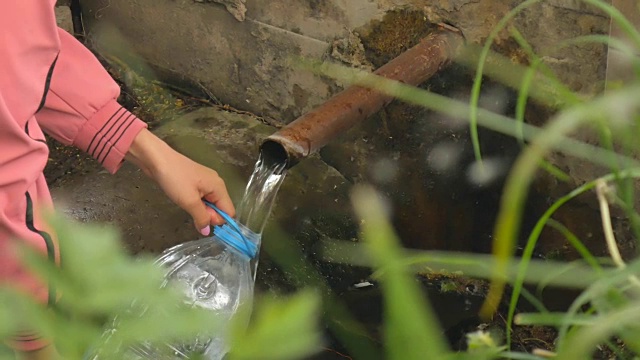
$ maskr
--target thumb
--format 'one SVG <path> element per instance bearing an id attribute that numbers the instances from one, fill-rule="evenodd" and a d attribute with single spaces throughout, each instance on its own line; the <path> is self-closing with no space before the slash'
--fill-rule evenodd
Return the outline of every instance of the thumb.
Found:
<path id="1" fill-rule="evenodd" d="M 202 201 L 198 201 L 191 204 L 185 209 L 191 216 L 193 220 L 195 226 L 198 231 L 204 236 L 208 236 L 211 231 L 210 227 L 211 217 L 206 205 Z"/>

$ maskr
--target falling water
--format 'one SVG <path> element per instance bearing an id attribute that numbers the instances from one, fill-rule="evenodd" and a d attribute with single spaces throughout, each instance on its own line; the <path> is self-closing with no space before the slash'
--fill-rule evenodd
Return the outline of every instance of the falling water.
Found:
<path id="1" fill-rule="evenodd" d="M 244 195 L 237 212 L 237 219 L 238 223 L 242 224 L 260 238 L 268 220 L 277 195 L 278 191 L 286 176 L 286 163 L 275 161 L 261 152 L 245 190 Z M 257 271 L 258 261 L 258 255 L 250 261 L 254 282 Z"/>
<path id="2" fill-rule="evenodd" d="M 261 234 L 266 224 L 277 195 L 278 190 L 282 183 L 286 175 L 286 164 L 272 160 L 261 152 L 245 190 L 243 198 L 238 210 L 237 221 L 243 224 L 252 231 L 257 234 Z"/>

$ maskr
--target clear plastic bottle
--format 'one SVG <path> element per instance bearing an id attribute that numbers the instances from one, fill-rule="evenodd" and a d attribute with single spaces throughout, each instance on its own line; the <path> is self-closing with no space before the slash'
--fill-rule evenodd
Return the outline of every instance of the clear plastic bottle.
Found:
<path id="1" fill-rule="evenodd" d="M 241 224 L 237 224 L 245 239 L 236 238 L 236 243 L 222 236 L 231 236 L 232 234 L 216 234 L 212 237 L 194 241 L 181 245 L 179 249 L 174 248 L 167 251 L 160 256 L 158 263 L 167 269 L 166 281 L 182 290 L 186 301 L 189 305 L 209 310 L 216 314 L 217 319 L 224 323 L 228 322 L 243 304 L 249 304 L 253 302 L 254 280 L 251 261 L 257 254 L 260 243 L 260 235 L 252 232 Z M 195 352 L 204 354 L 207 360 L 214 360 L 221 359 L 227 350 L 223 327 L 218 334 L 207 334 L 193 343 L 176 346 L 184 353 Z M 248 241 L 251 245 L 243 248 L 243 241 Z"/>
<path id="2" fill-rule="evenodd" d="M 220 227 L 215 227 L 213 236 L 181 244 L 162 252 L 156 263 L 166 269 L 164 286 L 172 286 L 181 291 L 187 305 L 204 309 L 212 312 L 221 324 L 227 324 L 242 305 L 252 303 L 254 290 L 253 259 L 257 255 L 260 244 L 260 235 L 252 232 L 243 225 L 227 218 L 227 223 Z M 220 326 L 218 332 L 203 334 L 186 343 L 149 344 L 144 342 L 124 350 L 123 360 L 171 360 L 188 359 L 191 354 L 201 354 L 205 360 L 222 360 L 229 350 L 227 338 L 227 326 Z M 113 326 L 105 335 L 105 341 L 109 341 L 109 333 L 117 331 L 117 318 Z M 95 356 L 90 359 L 98 360 L 101 356 Z"/>

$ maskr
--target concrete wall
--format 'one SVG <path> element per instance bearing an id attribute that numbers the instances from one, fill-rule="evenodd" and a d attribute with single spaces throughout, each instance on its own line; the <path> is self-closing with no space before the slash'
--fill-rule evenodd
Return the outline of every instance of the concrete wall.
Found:
<path id="1" fill-rule="evenodd" d="M 323 101 L 340 88 L 335 83 L 312 74 L 296 66 L 295 57 L 336 60 L 366 67 L 376 52 L 393 52 L 397 47 L 406 48 L 418 39 L 417 34 L 431 23 L 444 22 L 458 27 L 470 42 L 478 43 L 484 40 L 491 30 L 506 13 L 521 1 L 423 0 L 245 0 L 196 1 L 192 0 L 82 0 L 84 22 L 96 49 L 138 67 L 152 66 L 155 76 L 177 80 L 184 80 L 203 88 L 224 103 L 287 123 Z M 578 0 L 549 0 L 528 9 L 517 17 L 516 24 L 536 51 L 544 55 L 547 63 L 559 71 L 568 84 L 579 91 L 592 92 L 602 88 L 606 56 L 605 48 L 601 45 L 574 46 L 559 50 L 550 50 L 559 41 L 580 35 L 606 33 L 610 24 L 607 18 Z M 497 49 L 518 62 L 525 58 L 505 31 L 498 40 Z M 389 11 L 401 11 L 392 18 L 380 23 Z"/>

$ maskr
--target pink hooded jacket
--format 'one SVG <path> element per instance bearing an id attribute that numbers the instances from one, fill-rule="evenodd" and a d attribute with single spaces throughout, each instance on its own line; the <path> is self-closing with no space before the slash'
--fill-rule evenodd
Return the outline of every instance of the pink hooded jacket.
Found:
<path id="1" fill-rule="evenodd" d="M 41 218 L 39 209 L 51 207 L 51 198 L 42 172 L 48 159 L 48 150 L 42 131 L 65 144 L 72 144 L 91 155 L 113 174 L 118 169 L 134 138 L 146 125 L 116 102 L 120 91 L 118 86 L 92 54 L 72 36 L 57 27 L 54 10 L 55 0 L 12 0 L 3 2 L 0 14 L 0 282 L 15 284 L 44 301 L 53 299 L 48 289 L 33 278 L 21 265 L 12 252 L 10 244 L 17 239 L 27 242 L 49 256 L 53 260 L 58 261 L 59 254 L 54 239 L 48 234 Z"/>

